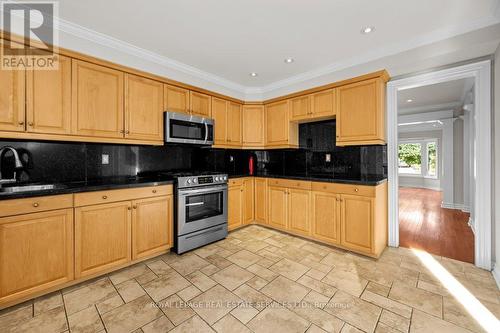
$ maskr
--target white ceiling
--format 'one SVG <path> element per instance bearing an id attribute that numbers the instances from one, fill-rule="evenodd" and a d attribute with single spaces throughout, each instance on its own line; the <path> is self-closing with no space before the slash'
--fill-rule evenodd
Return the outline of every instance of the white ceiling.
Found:
<path id="1" fill-rule="evenodd" d="M 398 92 L 398 114 L 404 115 L 443 110 L 453 110 L 463 105 L 467 93 L 471 90 L 474 81 L 472 77 L 466 79 L 462 79 L 403 90 Z M 410 98 L 413 102 L 407 102 Z"/>
<path id="2" fill-rule="evenodd" d="M 394 75 L 492 53 L 500 41 L 500 0 L 335 0 L 151 0 L 147 1 L 127 0 L 65 0 L 59 2 L 60 45 L 112 61 L 247 100 L 264 99 L 380 69 L 387 68 Z M 368 35 L 360 34 L 363 26 L 375 26 L 375 32 Z M 285 57 L 294 57 L 295 63 L 284 64 Z M 255 78 L 250 77 L 249 73 L 256 71 L 259 75 Z"/>

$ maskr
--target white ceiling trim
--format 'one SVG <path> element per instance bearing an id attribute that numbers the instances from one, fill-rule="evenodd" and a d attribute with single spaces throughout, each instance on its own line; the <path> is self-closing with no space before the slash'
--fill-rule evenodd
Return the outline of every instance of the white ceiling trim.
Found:
<path id="1" fill-rule="evenodd" d="M 430 113 L 435 111 L 446 110 L 452 110 L 460 107 L 464 104 L 463 103 L 462 101 L 454 101 L 456 102 L 444 103 L 440 104 L 428 105 L 416 107 L 402 108 L 398 108 L 398 112 L 401 111 L 401 113 Z"/>

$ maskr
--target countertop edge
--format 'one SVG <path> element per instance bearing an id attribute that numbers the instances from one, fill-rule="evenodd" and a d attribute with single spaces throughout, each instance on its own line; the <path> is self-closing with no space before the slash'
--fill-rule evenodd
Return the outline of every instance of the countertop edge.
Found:
<path id="1" fill-rule="evenodd" d="M 377 186 L 384 183 L 389 180 L 386 178 L 379 180 L 369 181 L 342 179 L 320 178 L 301 176 L 292 176 L 270 175 L 251 175 L 239 174 L 237 175 L 228 175 L 229 179 L 242 178 L 252 177 L 259 178 L 284 179 L 298 180 L 316 182 L 336 183 L 343 184 L 361 185 L 368 186 Z"/>

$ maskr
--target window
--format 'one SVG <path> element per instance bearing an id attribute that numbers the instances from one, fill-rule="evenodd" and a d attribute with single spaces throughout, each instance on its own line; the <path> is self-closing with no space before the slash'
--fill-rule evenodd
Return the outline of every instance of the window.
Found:
<path id="1" fill-rule="evenodd" d="M 398 147 L 399 167 L 399 175 L 420 176 L 436 178 L 438 174 L 437 141 L 435 140 L 416 140 L 414 141 L 401 142 Z"/>

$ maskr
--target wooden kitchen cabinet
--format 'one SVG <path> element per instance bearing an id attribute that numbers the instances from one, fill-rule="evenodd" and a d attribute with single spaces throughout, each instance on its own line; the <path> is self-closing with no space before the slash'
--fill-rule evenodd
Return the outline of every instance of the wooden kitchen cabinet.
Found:
<path id="1" fill-rule="evenodd" d="M 194 115 L 202 117 L 211 118 L 211 96 L 209 95 L 193 91 L 189 91 L 190 99 L 190 112 Z"/>
<path id="2" fill-rule="evenodd" d="M 243 217 L 242 214 L 243 208 L 242 210 L 243 204 L 243 196 L 242 183 L 239 179 L 237 185 L 229 185 L 228 188 L 228 230 L 233 230 L 241 226 Z"/>
<path id="3" fill-rule="evenodd" d="M 254 220 L 254 181 L 253 177 L 248 177 L 243 180 L 242 189 L 243 202 L 242 223 L 245 224 L 251 224 Z"/>
<path id="4" fill-rule="evenodd" d="M 242 142 L 243 148 L 264 148 L 265 144 L 265 111 L 264 106 L 260 105 L 245 105 L 242 109 Z"/>
<path id="5" fill-rule="evenodd" d="M 279 229 L 284 230 L 288 229 L 288 189 L 283 187 L 268 186 L 268 224 Z"/>
<path id="6" fill-rule="evenodd" d="M 131 74 L 125 74 L 125 138 L 136 139 L 163 141 L 163 83 Z"/>
<path id="7" fill-rule="evenodd" d="M 189 108 L 190 110 L 190 95 L 189 90 L 182 88 L 165 84 L 164 85 L 164 111 L 185 113 L 188 114 L 190 113 Z"/>
<path id="8" fill-rule="evenodd" d="M 227 113 L 228 115 L 228 101 L 218 98 L 214 97 L 212 99 L 212 118 L 214 121 L 214 147 L 224 147 L 227 145 L 228 137 L 227 132 L 228 124 L 227 119 L 228 121 Z"/>
<path id="9" fill-rule="evenodd" d="M 172 212 L 173 206 L 173 196 L 162 196 L 137 200 L 132 201 L 132 259 L 137 259 L 159 253 L 165 252 L 173 246 L 173 216 Z"/>
<path id="10" fill-rule="evenodd" d="M 111 203 L 80 207 L 75 209 L 75 277 L 78 278 L 102 272 L 124 264 L 131 260 L 131 227 L 132 213 L 131 215 L 132 203 L 129 201 Z"/>
<path id="11" fill-rule="evenodd" d="M 333 193 L 312 191 L 311 218 L 311 222 L 312 226 L 311 231 L 311 236 L 316 239 L 326 243 L 336 245 L 340 244 L 340 195 Z"/>
<path id="12" fill-rule="evenodd" d="M 73 280 L 73 210 L 69 208 L 0 218 L 0 306 L 4 303 L 11 302 L 49 288 L 53 288 Z"/>
<path id="13" fill-rule="evenodd" d="M 228 102 L 227 115 L 227 144 L 232 147 L 241 147 L 242 143 L 242 116 L 241 105 L 233 102 Z"/>
<path id="14" fill-rule="evenodd" d="M 254 207 L 255 205 L 254 212 L 254 220 L 258 223 L 267 224 L 267 196 L 268 198 L 267 179 L 265 178 L 255 178 L 254 183 Z"/>
<path id="15" fill-rule="evenodd" d="M 21 70 L 0 70 L 0 131 L 8 131 L 23 132 L 25 129 L 25 71 Z M 0 47 L 3 47 L 3 40 L 0 40 Z"/>
<path id="16" fill-rule="evenodd" d="M 32 133 L 61 134 L 67 135 L 71 133 L 71 66 L 72 62 L 71 58 L 58 55 L 58 70 L 37 70 L 31 69 L 26 72 L 26 99 L 27 131 Z"/>
<path id="17" fill-rule="evenodd" d="M 266 147 L 273 148 L 296 147 L 298 146 L 298 124 L 289 122 L 289 101 L 285 100 L 266 105 L 265 114 L 266 112 Z"/>
<path id="18" fill-rule="evenodd" d="M 287 196 L 288 204 L 287 202 L 288 210 L 288 228 L 291 232 L 302 235 L 306 236 L 310 235 L 310 212 L 311 208 L 310 199 L 310 190 L 296 189 L 292 188 L 288 189 Z"/>
<path id="19" fill-rule="evenodd" d="M 371 252 L 373 245 L 372 241 L 373 225 L 373 213 L 374 207 L 373 198 L 351 195 L 342 194 L 340 197 L 341 203 L 341 245 L 364 252 Z"/>
<path id="20" fill-rule="evenodd" d="M 337 88 L 337 99 L 336 142 L 338 146 L 372 144 L 385 144 L 385 82 L 380 78 L 376 78 L 345 85 Z"/>
<path id="21" fill-rule="evenodd" d="M 336 115 L 336 105 L 335 103 L 336 89 L 329 89 L 331 90 L 322 91 L 311 95 L 311 114 L 313 119 L 318 120 L 332 118 Z"/>
<path id="22" fill-rule="evenodd" d="M 76 135 L 110 138 L 124 138 L 124 94 L 124 73 L 110 68 L 78 60 L 74 60 L 72 64 L 72 133 Z"/>
<path id="23" fill-rule="evenodd" d="M 294 98 L 290 99 L 290 120 L 293 121 L 308 120 L 311 116 L 311 95 L 304 95 L 306 96 L 301 96 Z"/>

